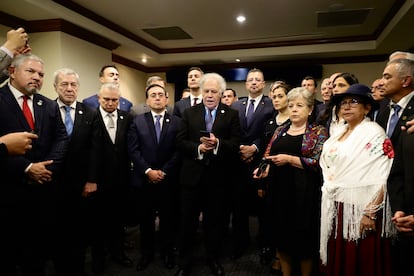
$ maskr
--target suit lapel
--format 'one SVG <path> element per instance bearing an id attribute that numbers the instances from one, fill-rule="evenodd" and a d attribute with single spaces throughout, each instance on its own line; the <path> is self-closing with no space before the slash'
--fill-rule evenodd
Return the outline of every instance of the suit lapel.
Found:
<path id="1" fill-rule="evenodd" d="M 157 145 L 157 141 L 156 137 L 155 126 L 152 116 L 151 112 L 147 112 L 146 114 L 145 112 L 145 121 L 146 121 L 149 132 L 151 133 L 152 141 L 154 141 L 154 144 Z"/>
<path id="2" fill-rule="evenodd" d="M 5 106 L 10 109 L 11 113 L 12 114 L 16 114 L 17 119 L 20 125 L 24 128 L 30 131 L 30 128 L 23 114 L 23 112 L 10 89 L 7 86 L 7 93 L 4 93 L 4 97 L 3 98 L 6 104 Z"/>
<path id="3" fill-rule="evenodd" d="M 168 132 L 169 126 L 170 128 L 171 120 L 169 115 L 166 111 L 165 114 L 163 118 L 163 122 L 160 137 L 160 144 Z"/>
<path id="4" fill-rule="evenodd" d="M 34 117 L 35 123 L 34 121 L 35 126 L 35 130 L 40 131 L 40 130 L 42 127 L 41 123 L 42 125 L 44 114 L 44 103 L 42 99 L 36 94 L 34 94 L 33 99 L 33 105 Z"/>

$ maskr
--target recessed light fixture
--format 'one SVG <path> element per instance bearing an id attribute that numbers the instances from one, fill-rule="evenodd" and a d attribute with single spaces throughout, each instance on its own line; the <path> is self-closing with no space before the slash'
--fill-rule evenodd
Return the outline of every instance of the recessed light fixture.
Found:
<path id="1" fill-rule="evenodd" d="M 238 59 L 235 59 L 236 62 L 240 62 L 241 60 L 237 58 Z"/>
<path id="2" fill-rule="evenodd" d="M 144 63 L 148 62 L 147 61 L 147 58 L 143 58 L 140 60 Z"/>
<path id="3" fill-rule="evenodd" d="M 246 18 L 246 17 L 242 15 L 238 15 L 240 16 L 237 16 L 236 20 L 240 23 L 241 23 L 245 22 Z"/>

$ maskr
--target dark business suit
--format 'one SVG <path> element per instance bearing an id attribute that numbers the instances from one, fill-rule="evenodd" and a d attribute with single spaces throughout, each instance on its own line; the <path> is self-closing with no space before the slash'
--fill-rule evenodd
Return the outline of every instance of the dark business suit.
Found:
<path id="1" fill-rule="evenodd" d="M 97 113 L 97 109 L 91 109 L 78 101 L 76 105 L 73 129 L 65 158 L 62 176 L 59 182 L 59 216 L 56 218 L 60 226 L 61 232 L 59 244 L 60 250 L 59 260 L 57 269 L 60 275 L 79 275 L 83 270 L 85 254 L 84 253 L 87 243 L 87 238 L 92 235 L 89 223 L 90 219 L 88 206 L 94 202 L 93 196 L 86 197 L 82 197 L 82 192 L 87 181 L 96 184 L 99 172 L 97 154 L 101 151 L 97 147 L 99 143 L 95 142 L 98 136 Z"/>
<path id="2" fill-rule="evenodd" d="M 400 116 L 397 124 L 390 138 L 394 146 L 398 141 L 399 137 L 401 133 L 401 126 L 405 125 L 408 117 L 414 114 L 414 97 L 412 97 L 405 108 Z M 386 132 L 390 112 L 390 108 L 389 105 L 385 105 L 380 109 L 378 114 L 377 117 L 376 122 L 383 127 Z"/>
<path id="3" fill-rule="evenodd" d="M 259 199 L 257 195 L 257 184 L 253 181 L 252 176 L 253 170 L 256 168 L 265 149 L 266 145 L 262 145 L 263 141 L 262 139 L 265 129 L 265 123 L 271 118 L 274 111 L 272 102 L 268 97 L 263 96 L 254 112 L 251 124 L 247 127 L 246 118 L 246 110 L 249 104 L 248 98 L 243 98 L 233 103 L 231 107 L 237 110 L 241 129 L 241 145 L 250 145 L 255 144 L 259 151 L 255 153 L 253 161 L 247 164 L 239 160 L 234 171 L 240 172 L 233 177 L 236 177 L 231 195 L 233 204 L 233 219 L 232 223 L 233 227 L 234 242 L 234 257 L 238 257 L 247 245 L 250 237 L 249 228 L 249 214 L 253 213 L 257 213 L 257 209 L 259 205 Z"/>
<path id="4" fill-rule="evenodd" d="M 169 254 L 174 244 L 177 207 L 177 182 L 179 159 L 175 139 L 180 126 L 180 119 L 167 113 L 162 118 L 163 121 L 159 144 L 157 141 L 153 117 L 151 111 L 135 117 L 130 127 L 128 134 L 128 147 L 129 155 L 133 164 L 133 168 L 131 182 L 134 192 L 138 196 L 134 200 L 138 208 L 141 219 L 141 245 L 142 255 L 152 258 L 154 254 L 155 239 L 155 227 L 154 222 L 157 210 L 160 220 L 161 254 Z M 158 183 L 149 183 L 148 177 L 145 173 L 149 168 L 163 171 L 166 175 L 164 180 Z"/>
<path id="5" fill-rule="evenodd" d="M 176 102 L 174 105 L 173 115 L 177 116 L 178 117 L 182 118 L 183 114 L 186 109 L 191 107 L 190 97 L 186 97 L 188 98 L 181 99 L 181 100 Z"/>
<path id="6" fill-rule="evenodd" d="M 14 252 L 19 251 L 24 275 L 40 275 L 43 271 L 46 255 L 50 249 L 52 238 L 55 232 L 54 223 L 54 217 L 56 194 L 55 180 L 57 179 L 67 147 L 67 135 L 56 102 L 49 99 L 39 94 L 33 94 L 33 113 L 35 124 L 35 131 L 40 137 L 33 141 L 33 148 L 23 156 L 7 157 L 0 166 L 0 173 L 2 177 L 0 191 L 0 202 L 2 226 L 0 235 L 2 256 L 0 256 L 1 261 L 13 266 Z M 29 126 L 17 101 L 7 85 L 0 89 L 0 136 L 13 132 L 24 131 L 31 131 Z M 26 175 L 25 170 L 29 164 L 48 160 L 53 160 L 52 164 L 46 167 L 53 173 L 51 182 L 40 184 L 33 183 Z M 26 230 L 29 225 L 30 231 Z M 2 255 L 5 251 L 6 257 Z"/>
<path id="7" fill-rule="evenodd" d="M 95 109 L 99 107 L 99 102 L 97 94 L 95 94 L 83 100 L 83 103 L 93 109 Z M 119 103 L 119 109 L 128 112 L 130 112 L 131 108 L 133 105 L 130 101 L 125 98 L 121 97 L 120 96 Z"/>
<path id="8" fill-rule="evenodd" d="M 223 228 L 223 207 L 225 199 L 225 187 L 230 184 L 231 174 L 228 170 L 228 165 L 237 160 L 240 140 L 240 131 L 239 122 L 236 111 L 223 104 L 219 104 L 213 126 L 211 131 L 219 140 L 217 155 L 206 153 L 202 160 L 198 160 L 198 147 L 200 143 L 200 130 L 206 130 L 205 115 L 205 108 L 203 104 L 199 104 L 184 111 L 183 118 L 183 126 L 177 137 L 177 144 L 183 159 L 179 178 L 181 198 L 181 216 L 179 242 L 180 246 L 181 266 L 189 266 L 191 262 L 191 251 L 198 222 L 199 212 L 203 210 L 203 221 L 207 259 L 217 260 Z"/>
<path id="9" fill-rule="evenodd" d="M 118 112 L 115 143 L 112 142 L 101 114 L 98 108 L 98 127 L 100 132 L 100 136 L 96 142 L 101 150 L 97 155 L 97 160 L 100 160 L 99 165 L 99 175 L 97 179 L 98 188 L 95 196 L 96 210 L 94 218 L 96 219 L 95 224 L 97 228 L 94 234 L 93 248 L 92 252 L 94 258 L 104 258 L 104 245 L 107 244 L 110 253 L 113 258 L 118 258 L 124 256 L 124 250 L 123 246 L 124 236 L 124 232 L 123 228 L 125 224 L 126 207 L 125 203 L 127 186 L 130 180 L 130 161 L 128 156 L 127 139 L 127 133 L 133 117 L 127 112 L 120 110 Z"/>
<path id="10" fill-rule="evenodd" d="M 407 215 L 414 215 L 414 172 L 413 168 L 414 158 L 414 135 L 406 133 L 405 131 L 400 133 L 399 139 L 395 147 L 395 159 L 388 180 L 387 187 L 391 206 L 393 214 L 397 211 L 403 211 Z M 403 275 L 405 276 L 412 275 L 412 261 L 414 257 L 414 236 L 410 235 L 400 234 L 397 241 L 398 255 L 398 260 L 395 267 L 399 269 L 398 275 Z M 414 116 L 410 116 L 408 120 L 412 119 Z"/>

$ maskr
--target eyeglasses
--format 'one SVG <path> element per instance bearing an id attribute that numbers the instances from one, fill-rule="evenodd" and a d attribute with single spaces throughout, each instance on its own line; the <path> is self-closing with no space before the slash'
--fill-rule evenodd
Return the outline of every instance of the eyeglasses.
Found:
<path id="1" fill-rule="evenodd" d="M 349 99 L 340 101 L 340 107 L 345 107 L 346 105 L 352 107 L 357 107 L 358 105 L 358 104 L 362 103 L 359 99 L 351 98 L 353 99 Z"/>

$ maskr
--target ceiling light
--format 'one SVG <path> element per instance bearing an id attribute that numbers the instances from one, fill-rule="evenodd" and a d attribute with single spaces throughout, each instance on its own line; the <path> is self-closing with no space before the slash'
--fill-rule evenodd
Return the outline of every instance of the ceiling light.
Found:
<path id="1" fill-rule="evenodd" d="M 240 62 L 241 60 L 237 58 L 238 59 L 235 59 L 236 62 Z"/>
<path id="2" fill-rule="evenodd" d="M 236 18 L 239 23 L 241 23 L 245 22 L 246 18 L 245 16 L 241 15 L 240 15 Z"/>
<path id="3" fill-rule="evenodd" d="M 142 58 L 141 60 L 144 64 L 145 62 L 146 64 L 147 60 L 146 58 Z"/>

